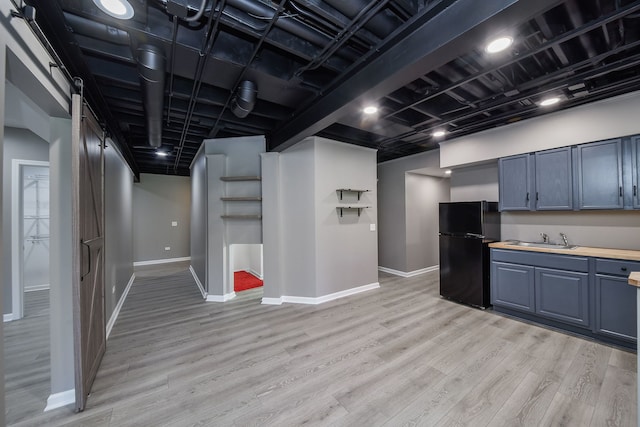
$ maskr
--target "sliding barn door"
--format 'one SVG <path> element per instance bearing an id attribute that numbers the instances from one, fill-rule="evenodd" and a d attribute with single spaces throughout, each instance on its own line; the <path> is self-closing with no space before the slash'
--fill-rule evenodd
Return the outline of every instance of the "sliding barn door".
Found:
<path id="1" fill-rule="evenodd" d="M 106 347 L 104 296 L 104 172 L 104 133 L 79 95 L 74 95 L 72 105 L 72 125 L 73 225 L 74 252 L 73 256 L 74 270 L 73 281 L 74 317 L 75 373 L 76 409 L 82 411 L 94 380 Z"/>

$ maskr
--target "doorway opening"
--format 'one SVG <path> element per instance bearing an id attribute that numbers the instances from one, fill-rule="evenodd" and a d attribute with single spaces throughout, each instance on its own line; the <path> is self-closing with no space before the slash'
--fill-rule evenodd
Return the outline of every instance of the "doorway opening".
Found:
<path id="1" fill-rule="evenodd" d="M 229 282 L 236 295 L 241 292 L 246 292 L 251 291 L 251 297 L 262 297 L 263 261 L 263 244 L 232 244 L 230 247 L 230 273 Z"/>

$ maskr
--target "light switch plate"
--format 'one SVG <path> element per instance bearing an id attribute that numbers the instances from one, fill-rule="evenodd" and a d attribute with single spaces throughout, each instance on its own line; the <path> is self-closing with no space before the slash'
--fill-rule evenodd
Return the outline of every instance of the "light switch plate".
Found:
<path id="1" fill-rule="evenodd" d="M 166 251 L 169 251 L 171 249 L 169 248 L 171 247 L 168 246 L 164 247 L 165 252 Z"/>
<path id="2" fill-rule="evenodd" d="M 172 227 L 177 227 L 178 223 L 177 221 L 172 221 L 171 224 Z"/>
<path id="3" fill-rule="evenodd" d="M 370 224 L 370 231 L 374 232 L 375 230 L 376 232 L 376 224 Z"/>

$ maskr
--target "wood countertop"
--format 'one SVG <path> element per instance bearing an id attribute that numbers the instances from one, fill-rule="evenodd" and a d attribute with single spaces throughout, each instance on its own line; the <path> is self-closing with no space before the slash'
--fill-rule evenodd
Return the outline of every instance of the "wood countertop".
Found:
<path id="1" fill-rule="evenodd" d="M 540 248 L 519 246 L 515 245 L 511 242 L 496 242 L 489 244 L 489 247 L 498 249 L 519 250 L 548 253 L 579 256 L 594 257 L 625 260 L 640 261 L 640 250 L 631 250 L 617 249 L 577 246 L 572 249 Z M 637 278 L 640 283 L 640 272 Z"/>
<path id="2" fill-rule="evenodd" d="M 628 284 L 633 286 L 640 287 L 640 272 L 632 272 L 629 276 L 628 280 Z"/>

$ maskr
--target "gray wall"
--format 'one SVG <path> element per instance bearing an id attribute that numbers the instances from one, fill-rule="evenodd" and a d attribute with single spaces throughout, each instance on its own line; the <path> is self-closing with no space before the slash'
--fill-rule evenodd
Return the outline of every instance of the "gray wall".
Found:
<path id="1" fill-rule="evenodd" d="M 133 174 L 124 160 L 114 147 L 112 142 L 108 140 L 105 152 L 105 313 L 108 320 L 124 291 L 133 273 Z"/>
<path id="2" fill-rule="evenodd" d="M 316 296 L 320 296 L 378 282 L 377 262 L 378 258 L 377 231 L 370 231 L 371 224 L 377 227 L 376 154 L 375 150 L 355 146 L 320 138 L 315 138 L 314 191 L 315 226 L 316 266 Z M 355 211 L 345 211 L 340 218 L 335 206 L 342 205 L 365 205 L 371 207 L 362 211 L 359 217 Z M 362 194 L 360 200 L 352 193 L 343 193 L 343 200 L 340 201 L 336 192 L 338 188 L 366 189 L 371 191 Z"/>
<path id="3" fill-rule="evenodd" d="M 133 187 L 133 198 L 134 258 L 135 262 L 186 257 L 190 256 L 190 225 L 191 185 L 189 177 L 148 174 L 141 174 L 139 183 L 135 183 Z M 172 221 L 177 221 L 177 228 L 171 225 Z M 170 251 L 165 251 L 164 247 L 170 247 Z"/>
<path id="4" fill-rule="evenodd" d="M 439 201 L 449 201 L 449 180 L 436 177 L 424 178 L 409 172 L 416 171 L 421 175 L 441 173 L 439 166 L 439 151 L 432 151 L 387 162 L 378 165 L 378 199 L 379 233 L 378 239 L 379 253 L 379 266 L 403 272 L 408 272 L 438 265 L 439 256 L 436 244 L 431 238 L 437 239 L 438 220 L 437 211 Z"/>
<path id="5" fill-rule="evenodd" d="M 207 215 L 207 191 L 206 160 L 203 152 L 200 152 L 194 160 L 191 166 L 191 178 L 190 235 L 190 246 L 191 266 L 201 284 L 206 286 Z"/>
<path id="6" fill-rule="evenodd" d="M 3 297 L 3 313 L 12 313 L 12 295 L 11 240 L 11 225 L 12 217 L 11 210 L 12 176 L 12 159 L 18 159 L 44 161 L 49 161 L 49 144 L 29 130 L 5 127 L 4 132 L 3 179 L 2 192 L 2 207 L 3 211 L 2 226 L 2 235 L 7 237 L 2 239 L 3 253 L 2 263 Z"/>
<path id="7" fill-rule="evenodd" d="M 447 178 L 427 176 L 407 172 L 405 181 L 406 209 L 406 268 L 408 272 L 439 265 L 439 203 L 449 201 L 450 185 L 450 180 Z"/>
<path id="8" fill-rule="evenodd" d="M 461 168 L 453 170 L 451 176 L 451 201 L 457 202 L 464 201 L 476 201 L 480 200 L 495 201 L 499 201 L 498 176 L 498 170 L 497 159 L 488 163 Z"/>

